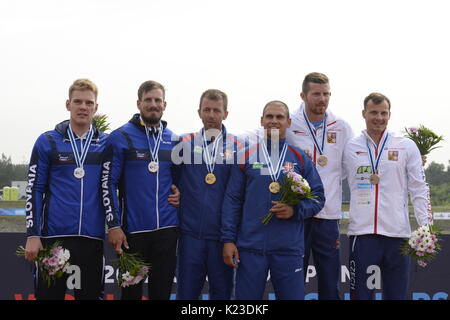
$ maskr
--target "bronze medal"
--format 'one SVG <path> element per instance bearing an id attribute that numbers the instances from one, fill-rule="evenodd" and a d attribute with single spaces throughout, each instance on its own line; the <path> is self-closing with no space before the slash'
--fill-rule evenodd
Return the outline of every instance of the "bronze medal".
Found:
<path id="1" fill-rule="evenodd" d="M 323 154 L 319 156 L 317 160 L 317 162 L 320 166 L 324 167 L 323 166 L 327 165 L 328 161 L 328 158 L 324 155 Z"/>
<path id="2" fill-rule="evenodd" d="M 370 183 L 374 185 L 375 185 L 379 184 L 380 180 L 380 176 L 378 174 L 374 173 L 375 174 L 370 175 Z"/>

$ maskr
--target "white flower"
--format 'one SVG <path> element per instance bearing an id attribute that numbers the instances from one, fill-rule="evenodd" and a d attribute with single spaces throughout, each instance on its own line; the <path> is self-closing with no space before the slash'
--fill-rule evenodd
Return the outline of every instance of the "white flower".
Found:
<path id="1" fill-rule="evenodd" d="M 417 247 L 417 251 L 424 252 L 425 252 L 425 251 L 427 247 L 427 246 L 422 243 L 420 243 Z"/>
<path id="2" fill-rule="evenodd" d="M 122 274 L 122 279 L 127 282 L 127 281 L 131 281 L 133 278 L 133 277 L 129 272 L 128 270 L 126 273 Z"/>
<path id="3" fill-rule="evenodd" d="M 65 262 L 69 260 L 70 256 L 70 254 L 69 250 L 65 249 L 63 250 L 59 250 L 57 257 L 60 262 L 60 264 L 64 264 Z"/>
<path id="4" fill-rule="evenodd" d="M 424 225 L 420 227 L 417 230 L 419 236 L 422 236 L 426 234 L 427 233 L 429 233 L 429 229 L 428 226 Z"/>

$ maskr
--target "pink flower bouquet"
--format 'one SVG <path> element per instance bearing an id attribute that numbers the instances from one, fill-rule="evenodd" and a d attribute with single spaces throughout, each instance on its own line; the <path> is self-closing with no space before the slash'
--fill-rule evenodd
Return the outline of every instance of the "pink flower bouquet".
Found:
<path id="1" fill-rule="evenodd" d="M 38 254 L 38 255 L 34 261 L 36 261 L 41 275 L 42 275 L 43 279 L 47 281 L 48 286 L 50 287 L 51 283 L 58 278 L 62 277 L 64 273 L 67 273 L 67 269 L 70 265 L 69 261 L 70 257 L 70 252 L 62 247 L 60 242 L 55 242 L 52 246 L 43 248 Z M 19 246 L 16 251 L 16 255 L 21 257 L 25 256 L 25 249 L 23 246 Z"/>

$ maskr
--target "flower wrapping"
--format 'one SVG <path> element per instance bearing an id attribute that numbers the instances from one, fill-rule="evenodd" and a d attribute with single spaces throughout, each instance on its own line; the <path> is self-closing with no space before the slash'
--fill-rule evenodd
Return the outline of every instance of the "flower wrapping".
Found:
<path id="1" fill-rule="evenodd" d="M 403 255 L 408 255 L 415 259 L 418 265 L 422 267 L 426 267 L 428 265 L 429 261 L 433 259 L 441 248 L 438 237 L 439 233 L 437 229 L 432 225 L 427 225 L 425 226 L 420 226 L 417 230 L 413 231 L 410 238 L 404 242 L 401 251 Z"/>
<path id="2" fill-rule="evenodd" d="M 138 254 L 134 254 L 123 252 L 119 255 L 118 264 L 118 283 L 120 287 L 126 287 L 137 284 L 146 278 L 150 269 L 149 265 L 142 260 Z"/>
<path id="3" fill-rule="evenodd" d="M 409 138 L 415 142 L 421 154 L 422 155 L 426 155 L 430 153 L 430 152 L 435 149 L 440 147 L 435 145 L 442 141 L 443 141 L 443 136 L 439 136 L 429 129 L 422 125 L 421 124 L 418 128 L 416 127 L 405 128 L 405 137 Z"/>
<path id="4" fill-rule="evenodd" d="M 69 261 L 70 259 L 70 250 L 65 249 L 61 246 L 61 242 L 55 242 L 52 246 L 48 247 L 44 247 L 41 251 L 39 251 L 38 255 L 34 261 L 37 262 L 38 267 L 41 275 L 43 279 L 47 282 L 48 288 L 58 278 L 62 277 L 64 273 L 68 273 L 67 269 L 70 265 Z M 21 257 L 25 256 L 25 249 L 23 246 L 19 246 L 16 251 L 16 255 Z"/>
<path id="5" fill-rule="evenodd" d="M 316 197 L 312 193 L 308 181 L 299 174 L 293 171 L 292 168 L 283 170 L 285 173 L 283 181 L 280 188 L 281 196 L 280 202 L 294 206 L 298 204 L 301 200 L 306 199 L 317 201 Z M 270 210 L 269 212 L 261 221 L 264 225 L 268 224 L 273 216 L 273 214 Z"/>

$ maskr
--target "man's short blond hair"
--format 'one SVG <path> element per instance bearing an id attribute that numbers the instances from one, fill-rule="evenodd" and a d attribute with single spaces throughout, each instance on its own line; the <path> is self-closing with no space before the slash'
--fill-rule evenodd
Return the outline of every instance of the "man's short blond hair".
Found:
<path id="1" fill-rule="evenodd" d="M 78 90 L 82 91 L 89 90 L 93 92 L 95 96 L 95 99 L 97 99 L 98 93 L 98 89 L 96 85 L 92 81 L 88 79 L 82 78 L 83 79 L 78 79 L 73 82 L 69 89 L 69 100 L 71 99 L 73 91 Z"/>

